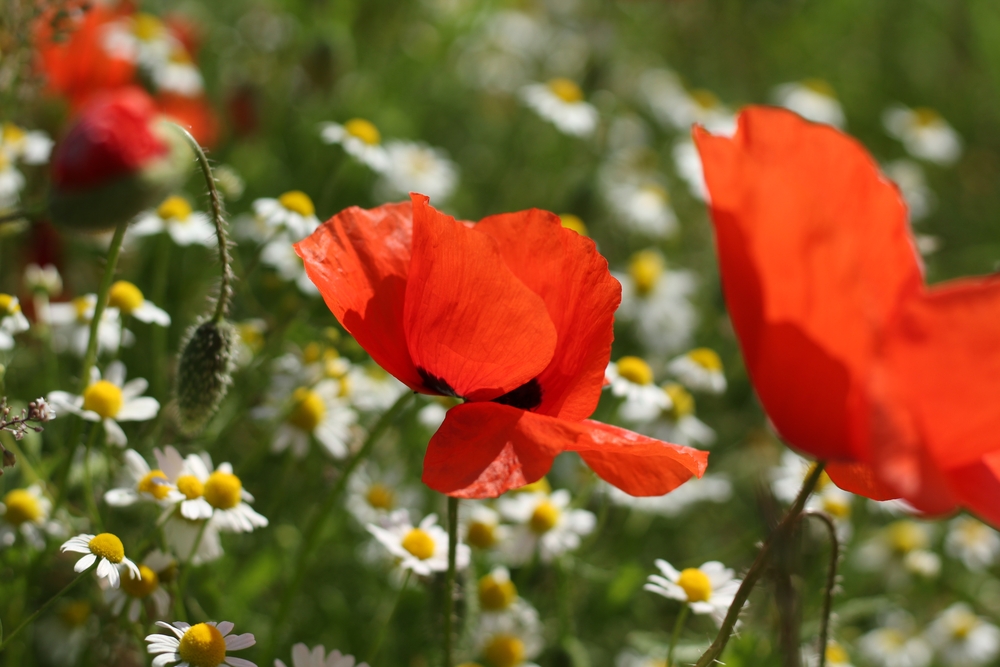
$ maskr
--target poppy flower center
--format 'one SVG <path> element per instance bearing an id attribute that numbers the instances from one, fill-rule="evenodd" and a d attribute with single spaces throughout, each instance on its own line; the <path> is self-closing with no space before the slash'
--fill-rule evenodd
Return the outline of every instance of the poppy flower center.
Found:
<path id="1" fill-rule="evenodd" d="M 662 256 L 656 251 L 647 250 L 636 253 L 632 258 L 628 268 L 628 272 L 633 281 L 636 293 L 641 296 L 648 295 L 655 287 L 665 269 L 665 263 Z"/>
<path id="2" fill-rule="evenodd" d="M 712 592 L 712 587 L 711 582 L 708 576 L 698 568 L 687 568 L 680 573 L 677 583 L 684 591 L 687 597 L 687 602 L 701 602 L 708 601 Z"/>
<path id="3" fill-rule="evenodd" d="M 888 535 L 890 544 L 895 551 L 904 554 L 927 547 L 927 540 L 925 534 L 916 524 L 910 521 L 898 521 L 888 526 Z"/>
<path id="4" fill-rule="evenodd" d="M 92 538 L 87 545 L 91 553 L 112 563 L 117 564 L 123 561 L 124 555 L 124 550 L 122 542 L 116 535 L 109 533 L 101 533 Z"/>
<path id="5" fill-rule="evenodd" d="M 650 367 L 643 359 L 633 356 L 626 356 L 621 358 L 616 363 L 616 368 L 619 375 L 632 383 L 640 385 L 647 385 L 652 383 L 653 379 L 653 373 Z"/>
<path id="6" fill-rule="evenodd" d="M 575 215 L 571 214 L 564 214 L 559 216 L 561 224 L 563 227 L 576 232 L 582 236 L 588 236 L 588 230 L 582 219 Z"/>
<path id="7" fill-rule="evenodd" d="M 308 433 L 313 432 L 323 420 L 326 412 L 325 403 L 318 393 L 305 387 L 301 387 L 294 390 L 293 397 L 295 405 L 287 418 L 288 422 L 297 428 Z"/>
<path id="8" fill-rule="evenodd" d="M 183 197 L 175 195 L 169 197 L 160 204 L 156 212 L 158 216 L 165 221 L 172 221 L 182 222 L 186 221 L 193 211 L 190 205 Z"/>
<path id="9" fill-rule="evenodd" d="M 27 522 L 38 520 L 42 515 L 42 510 L 37 498 L 31 493 L 22 489 L 15 489 L 6 494 L 3 501 L 6 508 L 4 516 L 5 521 L 14 526 L 19 526 Z"/>
<path id="10" fill-rule="evenodd" d="M 224 510 L 236 507 L 241 501 L 242 484 L 239 478 L 233 474 L 216 470 L 209 477 L 204 486 L 204 498 L 213 508 Z"/>
<path id="11" fill-rule="evenodd" d="M 144 296 L 137 286 L 130 282 L 122 280 L 114 283 L 110 288 L 108 305 L 117 308 L 125 315 L 130 315 L 138 309 L 144 302 Z"/>
<path id="12" fill-rule="evenodd" d="M 152 569 L 145 565 L 138 565 L 140 577 L 136 578 L 131 572 L 126 576 L 121 577 L 120 585 L 126 594 L 134 598 L 145 598 L 155 591 L 158 586 L 159 582 L 157 574 Z"/>
<path id="13" fill-rule="evenodd" d="M 394 506 L 394 494 L 391 489 L 382 484 L 376 483 L 370 486 L 366 494 L 366 499 L 369 505 L 374 508 L 384 510 L 391 510 Z"/>
<path id="14" fill-rule="evenodd" d="M 378 145 L 382 139 L 379 131 L 374 124 L 367 120 L 359 118 L 355 118 L 346 122 L 343 127 L 347 134 L 360 140 L 369 145 Z"/>
<path id="15" fill-rule="evenodd" d="M 179 643 L 178 652 L 182 660 L 195 667 L 218 667 L 224 660 L 226 656 L 226 644 L 221 632 L 215 627 L 204 623 L 200 623 L 189 628 L 184 634 Z"/>
<path id="16" fill-rule="evenodd" d="M 5 315 L 12 315 L 22 311 L 17 299 L 11 295 L 0 293 L 0 316 Z"/>
<path id="17" fill-rule="evenodd" d="M 419 528 L 414 528 L 409 531 L 401 541 L 401 545 L 404 549 L 415 557 L 420 560 L 427 560 L 433 556 L 435 549 L 435 544 L 433 538 L 425 531 Z"/>
<path id="18" fill-rule="evenodd" d="M 278 199 L 279 203 L 285 208 L 304 217 L 312 217 L 315 213 L 315 209 L 314 204 L 309 196 L 301 191 L 295 190 L 283 193 Z"/>
<path id="19" fill-rule="evenodd" d="M 523 641 L 512 635 L 501 634 L 493 637 L 484 650 L 484 655 L 487 661 L 494 667 L 515 667 L 523 663 L 525 655 L 525 649 Z"/>
<path id="20" fill-rule="evenodd" d="M 152 470 L 141 478 L 137 484 L 137 490 L 141 493 L 146 493 L 152 496 L 158 500 L 163 500 L 169 493 L 171 487 L 164 472 L 160 470 Z"/>
<path id="21" fill-rule="evenodd" d="M 571 104 L 579 102 L 583 100 L 583 93 L 579 86 L 574 82 L 566 78 L 556 78 L 548 81 L 548 87 L 553 94 L 565 103 Z"/>
<path id="22" fill-rule="evenodd" d="M 178 490 L 189 500 L 197 499 L 203 495 L 205 490 L 204 485 L 198 478 L 192 475 L 183 475 L 177 478 L 176 485 Z"/>
<path id="23" fill-rule="evenodd" d="M 721 360 L 716 352 L 709 348 L 697 348 L 688 352 L 687 357 L 692 361 L 701 367 L 711 372 L 717 372 L 722 370 L 722 364 Z"/>
<path id="24" fill-rule="evenodd" d="M 549 501 L 543 501 L 534 510 L 529 522 L 530 527 L 532 531 L 538 534 L 543 534 L 553 529 L 558 522 L 560 514 L 560 510 Z"/>
<path id="25" fill-rule="evenodd" d="M 100 380 L 85 388 L 83 395 L 84 400 L 83 409 L 97 413 L 103 419 L 113 418 L 117 415 L 123 404 L 123 397 L 121 389 L 110 381 Z"/>
<path id="26" fill-rule="evenodd" d="M 671 400 L 672 404 L 670 411 L 670 416 L 675 422 L 682 418 L 693 414 L 695 407 L 694 398 L 684 387 L 676 383 L 668 383 L 663 387 L 664 391 Z"/>
<path id="27" fill-rule="evenodd" d="M 472 546 L 481 549 L 486 549 L 492 547 L 496 541 L 495 530 L 494 526 L 483 522 L 474 521 L 470 523 L 467 532 L 467 542 Z"/>
<path id="28" fill-rule="evenodd" d="M 497 611 L 507 609 L 517 599 L 517 590 L 513 582 L 508 579 L 504 580 L 498 580 L 492 575 L 486 575 L 479 580 L 478 593 L 480 605 L 484 610 Z"/>

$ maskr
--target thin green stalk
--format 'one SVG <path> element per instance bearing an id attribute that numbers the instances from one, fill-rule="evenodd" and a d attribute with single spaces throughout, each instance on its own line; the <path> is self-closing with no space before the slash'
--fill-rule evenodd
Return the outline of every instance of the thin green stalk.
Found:
<path id="1" fill-rule="evenodd" d="M 181 612 L 182 615 L 180 620 L 186 620 L 187 616 L 186 611 L 186 606 L 183 599 L 191 569 L 191 563 L 197 552 L 206 530 L 210 519 L 205 519 L 202 522 L 198 532 L 190 550 L 182 566 L 180 577 L 178 581 L 177 596 L 175 603 L 175 609 Z"/>
<path id="2" fill-rule="evenodd" d="M 168 234 L 162 233 L 157 241 L 155 250 L 152 285 L 150 300 L 154 303 L 165 307 L 166 288 L 170 265 L 170 256 L 173 244 Z M 166 358 L 168 327 L 154 326 L 151 332 L 151 357 L 153 361 L 151 378 L 152 394 L 162 399 L 166 394 L 166 383 L 163 365 L 155 361 Z"/>
<path id="3" fill-rule="evenodd" d="M 89 573 L 93 566 L 82 572 L 62 589 L 51 598 L 9 634 L 5 637 L 0 645 L 1 652 L 17 634 L 23 629 L 29 625 L 39 616 L 47 610 L 55 602 L 64 595 Z"/>
<path id="4" fill-rule="evenodd" d="M 775 541 L 782 538 L 798 521 L 808 497 L 816 487 L 825 466 L 825 462 L 819 462 L 808 475 L 797 497 L 779 524 L 767 537 L 738 590 L 715 639 L 694 667 L 708 667 L 716 662 L 721 655 L 731 636 L 739 615 L 757 581 L 765 570 L 767 562 L 770 557 Z"/>
<path id="5" fill-rule="evenodd" d="M 459 498 L 448 496 L 448 568 L 446 578 L 444 600 L 444 667 L 453 667 L 453 623 L 455 592 L 455 583 L 458 537 L 458 520 Z"/>
<path id="6" fill-rule="evenodd" d="M 407 570 L 404 580 L 396 599 L 388 615 L 380 625 L 380 629 L 366 659 L 367 664 L 373 664 L 387 633 L 389 627 L 399 607 L 410 578 L 412 574 L 412 570 Z"/>
<path id="7" fill-rule="evenodd" d="M 689 604 L 685 602 L 676 620 L 671 637 L 667 655 L 666 667 L 674 667 L 674 654 L 680 635 L 689 613 L 690 609 Z"/>
<path id="8" fill-rule="evenodd" d="M 835 523 L 828 514 L 812 510 L 808 510 L 802 513 L 802 518 L 815 518 L 821 521 L 827 529 L 831 543 L 831 553 L 824 593 L 823 603 L 820 622 L 819 645 L 819 660 L 818 667 L 826 667 L 826 656 L 829 639 L 829 629 L 832 606 L 832 600 L 836 584 L 836 579 L 840 553 L 840 544 Z"/>
<path id="9" fill-rule="evenodd" d="M 90 431 L 85 447 L 83 465 L 84 463 L 84 488 L 85 502 L 92 521 L 98 533 L 102 532 L 102 525 L 100 516 L 93 493 L 90 463 L 90 454 L 97 441 L 97 435 L 103 428 L 101 423 L 94 423 Z"/>

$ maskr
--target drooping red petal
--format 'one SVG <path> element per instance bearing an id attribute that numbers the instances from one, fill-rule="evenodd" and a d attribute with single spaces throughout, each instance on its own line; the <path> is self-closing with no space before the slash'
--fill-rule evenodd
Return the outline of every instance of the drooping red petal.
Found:
<path id="1" fill-rule="evenodd" d="M 344 210 L 320 226 L 312 235 L 295 245 L 296 252 L 302 257 L 307 274 L 320 291 L 327 305 L 340 322 L 379 365 L 413 389 L 421 389 L 423 383 L 407 350 L 403 322 L 404 305 L 410 260 L 412 229 L 412 207 L 410 201 L 366 210 L 355 207 Z"/>
<path id="2" fill-rule="evenodd" d="M 536 209 L 493 216 L 481 220 L 475 229 L 496 239 L 505 263 L 520 280 L 543 299 L 558 335 L 555 353 L 548 366 L 537 378 L 542 391 L 541 402 L 535 412 L 573 420 L 583 419 L 591 415 L 599 400 L 611 351 L 614 313 L 621 300 L 621 285 L 610 275 L 607 262 L 597 251 L 593 241 L 563 227 L 555 214 Z"/>
<path id="3" fill-rule="evenodd" d="M 702 476 L 707 464 L 707 452 L 659 441 L 619 428 L 591 421 L 569 421 L 494 403 L 468 403 L 449 409 L 444 423 L 431 439 L 424 461 L 423 481 L 434 490 L 460 497 L 495 497 L 505 491 L 538 480 L 548 471 L 555 456 L 562 451 L 577 451 L 598 475 L 610 483 L 633 495 L 663 495 L 694 476 Z"/>
<path id="4" fill-rule="evenodd" d="M 899 493 L 879 480 L 874 471 L 870 466 L 858 463 L 842 463 L 833 461 L 827 464 L 825 469 L 836 486 L 846 491 L 880 501 L 895 499 L 899 497 Z"/>
<path id="5" fill-rule="evenodd" d="M 424 372 L 426 388 L 446 393 L 448 387 L 457 395 L 475 401 L 492 399 L 519 387 L 539 374 L 551 361 L 556 343 L 556 331 L 542 299 L 517 278 L 505 264 L 494 240 L 433 209 L 425 196 L 413 195 L 413 230 L 412 253 L 404 307 L 406 342 L 413 362 Z"/>
<path id="6" fill-rule="evenodd" d="M 896 188 L 881 176 L 877 165 L 857 142 L 829 127 L 812 124 L 787 111 L 752 107 L 742 113 L 735 138 L 715 137 L 700 129 L 695 131 L 710 195 L 722 280 L 728 307 L 752 381 L 768 415 L 784 439 L 821 459 L 867 461 L 870 406 L 865 386 L 879 336 L 903 298 L 920 290 L 923 278 L 909 232 L 905 207 Z"/>

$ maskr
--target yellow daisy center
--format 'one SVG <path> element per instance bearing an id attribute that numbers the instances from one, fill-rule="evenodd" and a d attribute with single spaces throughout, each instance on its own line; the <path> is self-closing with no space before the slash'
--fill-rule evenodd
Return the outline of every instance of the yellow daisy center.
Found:
<path id="1" fill-rule="evenodd" d="M 322 346 L 317 342 L 314 341 L 309 343 L 304 347 L 302 355 L 304 365 L 305 364 L 312 364 L 319 360 L 323 352 Z"/>
<path id="2" fill-rule="evenodd" d="M 616 363 L 616 368 L 619 375 L 625 379 L 635 384 L 642 385 L 647 385 L 652 383 L 654 375 L 651 368 L 643 359 L 633 356 L 626 356 L 619 359 Z"/>
<path id="3" fill-rule="evenodd" d="M 962 610 L 954 615 L 951 621 L 951 632 L 953 637 L 960 640 L 966 639 L 971 632 L 979 625 L 979 620 L 976 615 L 966 610 Z"/>
<path id="4" fill-rule="evenodd" d="M 153 15 L 146 13 L 140 13 L 135 16 L 133 26 L 133 34 L 139 39 L 143 41 L 150 41 L 158 36 L 163 31 L 163 25 L 159 18 Z"/>
<path id="5" fill-rule="evenodd" d="M 237 331 L 242 342 L 254 353 L 258 353 L 263 349 L 265 341 L 263 334 L 259 326 L 254 323 L 241 323 L 236 325 Z"/>
<path id="6" fill-rule="evenodd" d="M 498 580 L 492 575 L 486 575 L 480 579 L 478 586 L 479 603 L 482 608 L 489 611 L 500 611 L 508 608 L 517 599 L 517 590 L 513 582 L 508 579 L 504 580 Z"/>
<path id="7" fill-rule="evenodd" d="M 375 483 L 370 486 L 366 494 L 366 499 L 369 505 L 374 508 L 384 510 L 389 510 L 393 508 L 395 499 L 393 491 L 383 484 Z"/>
<path id="8" fill-rule="evenodd" d="M 511 492 L 516 493 L 534 493 L 538 492 L 547 494 L 551 492 L 551 487 L 546 478 L 543 477 L 536 481 L 518 488 Z"/>
<path id="9" fill-rule="evenodd" d="M 561 225 L 566 228 L 576 232 L 582 236 L 589 236 L 587 227 L 580 217 L 572 214 L 563 214 L 558 217 L 560 217 Z"/>
<path id="10" fill-rule="evenodd" d="M 664 188 L 656 184 L 650 183 L 640 187 L 639 192 L 647 197 L 652 197 L 662 204 L 669 202 L 669 195 Z"/>
<path id="11" fill-rule="evenodd" d="M 214 508 L 224 510 L 236 507 L 241 501 L 242 484 L 239 478 L 230 472 L 214 471 L 204 485 L 204 498 Z"/>
<path id="12" fill-rule="evenodd" d="M 487 523 L 474 521 L 469 524 L 466 537 L 467 542 L 472 546 L 481 549 L 486 549 L 491 547 L 496 543 L 495 526 Z"/>
<path id="13" fill-rule="evenodd" d="M 670 415 L 674 421 L 678 420 L 694 413 L 695 407 L 694 399 L 690 392 L 681 385 L 676 383 L 669 383 L 663 386 L 664 391 L 672 401 L 672 405 Z"/>
<path id="14" fill-rule="evenodd" d="M 86 388 L 83 393 L 84 402 L 83 409 L 95 412 L 103 419 L 112 418 L 120 411 L 124 401 L 121 388 L 107 380 L 99 380 Z"/>
<path id="15" fill-rule="evenodd" d="M 369 145 L 378 145 L 382 139 L 379 131 L 375 125 L 366 119 L 355 118 L 346 122 L 343 127 L 348 134 L 360 140 Z"/>
<path id="16" fill-rule="evenodd" d="M 42 508 L 35 495 L 24 489 L 15 489 L 6 494 L 3 501 L 6 507 L 4 518 L 6 522 L 14 526 L 19 526 L 25 523 L 38 520 L 42 515 Z"/>
<path id="17" fill-rule="evenodd" d="M 419 528 L 412 528 L 404 537 L 401 542 L 401 546 L 415 557 L 421 560 L 427 560 L 433 556 L 435 549 L 435 544 L 433 539 L 429 533 Z"/>
<path id="18" fill-rule="evenodd" d="M 681 572 L 677 583 L 684 591 L 687 596 L 688 602 L 701 602 L 708 601 L 712 593 L 712 587 L 710 579 L 704 572 L 697 568 L 687 568 Z"/>
<path id="19" fill-rule="evenodd" d="M 523 663 L 525 655 L 525 649 L 523 641 L 513 635 L 501 634 L 493 637 L 484 649 L 484 656 L 489 664 L 495 667 L 515 667 Z"/>
<path id="20" fill-rule="evenodd" d="M 941 121 L 941 117 L 939 113 L 933 109 L 925 107 L 915 109 L 913 111 L 916 124 L 921 127 L 925 128 Z"/>
<path id="21" fill-rule="evenodd" d="M 2 141 L 5 143 L 9 143 L 16 144 L 23 140 L 26 134 L 25 130 L 13 123 L 5 122 L 2 128 Z"/>
<path id="22" fill-rule="evenodd" d="M 637 253 L 633 256 L 628 267 L 628 272 L 634 283 L 636 293 L 641 296 L 649 294 L 656 285 L 665 268 L 665 263 L 662 256 L 658 252 L 651 250 L 645 250 Z"/>
<path id="23" fill-rule="evenodd" d="M 986 539 L 990 532 L 986 525 L 976 520 L 967 518 L 963 518 L 958 526 L 958 532 L 964 542 L 968 544 L 976 544 Z"/>
<path id="24" fill-rule="evenodd" d="M 810 78 L 802 82 L 802 85 L 809 90 L 818 94 L 831 98 L 835 98 L 836 95 L 832 87 L 824 80 L 816 78 Z"/>
<path id="25" fill-rule="evenodd" d="M 0 316 L 16 314 L 22 310 L 17 299 L 11 295 L 3 293 L 0 293 Z"/>
<path id="26" fill-rule="evenodd" d="M 130 315 L 142 305 L 144 301 L 144 296 L 137 286 L 130 282 L 122 280 L 114 283 L 110 288 L 108 305 L 117 308 L 125 315 Z"/>
<path id="27" fill-rule="evenodd" d="M 893 549 L 900 553 L 908 553 L 912 551 L 926 547 L 927 543 L 927 539 L 925 534 L 915 522 L 903 520 L 892 523 L 887 528 L 889 541 Z"/>
<path id="28" fill-rule="evenodd" d="M 192 212 L 190 204 L 182 197 L 175 195 L 169 197 L 160 204 L 156 212 L 160 218 L 166 221 L 173 220 L 182 222 L 188 219 Z"/>
<path id="29" fill-rule="evenodd" d="M 821 499 L 823 510 L 832 516 L 837 519 L 848 519 L 851 515 L 851 509 L 850 496 L 838 493 L 824 494 Z"/>
<path id="30" fill-rule="evenodd" d="M 283 207 L 304 217 L 312 217 L 315 213 L 314 203 L 308 195 L 301 191 L 293 190 L 283 194 L 278 198 L 279 202 Z"/>
<path id="31" fill-rule="evenodd" d="M 220 631 L 214 626 L 203 623 L 199 623 L 189 628 L 184 634 L 179 643 L 178 652 L 182 661 L 186 662 L 195 667 L 218 667 L 224 660 L 226 656 L 226 643 Z"/>
<path id="32" fill-rule="evenodd" d="M 89 322 L 88 315 L 91 305 L 89 300 L 85 297 L 77 297 L 73 299 L 72 303 L 75 309 L 77 320 L 80 322 Z"/>
<path id="33" fill-rule="evenodd" d="M 139 565 L 138 567 L 140 574 L 140 578 L 135 578 L 131 572 L 126 575 L 121 577 L 120 585 L 126 594 L 135 598 L 145 598 L 155 591 L 159 584 L 158 574 L 145 565 Z"/>
<path id="34" fill-rule="evenodd" d="M 688 352 L 686 356 L 692 361 L 703 368 L 711 372 L 718 372 L 722 370 L 722 363 L 718 354 L 713 349 L 701 347 L 703 348 L 697 348 Z"/>
<path id="35" fill-rule="evenodd" d="M 197 499 L 203 495 L 205 491 L 205 485 L 196 477 L 192 475 L 183 475 L 177 478 L 176 485 L 177 489 L 189 500 Z"/>
<path id="36" fill-rule="evenodd" d="M 548 86 L 551 92 L 562 101 L 569 104 L 576 103 L 582 101 L 584 96 L 582 90 L 576 83 L 569 79 L 565 78 L 556 78 L 548 81 Z"/>
<path id="37" fill-rule="evenodd" d="M 169 493 L 171 487 L 164 472 L 160 470 L 152 470 L 141 478 L 137 484 L 137 490 L 141 493 L 146 493 L 151 495 L 158 500 L 164 499 Z"/>
<path id="38" fill-rule="evenodd" d="M 720 102 L 717 96 L 710 91 L 703 89 L 698 89 L 690 92 L 690 97 L 695 103 L 704 110 L 709 110 L 714 109 L 720 106 Z"/>
<path id="39" fill-rule="evenodd" d="M 826 659 L 828 664 L 849 663 L 849 657 L 846 651 L 837 642 L 831 642 L 827 645 L 826 652 Z"/>
<path id="40" fill-rule="evenodd" d="M 297 428 L 311 434 L 323 420 L 326 412 L 326 406 L 321 396 L 317 392 L 301 386 L 293 392 L 293 398 L 295 404 L 287 419 L 288 422 Z"/>
<path id="41" fill-rule="evenodd" d="M 92 538 L 88 544 L 91 553 L 112 563 L 117 564 L 123 561 L 124 555 L 124 550 L 122 542 L 116 535 L 109 533 L 101 533 Z"/>
<path id="42" fill-rule="evenodd" d="M 65 603 L 59 611 L 59 616 L 64 623 L 72 628 L 80 627 L 87 621 L 90 616 L 91 610 L 90 604 L 82 600 Z"/>
<path id="43" fill-rule="evenodd" d="M 529 522 L 530 527 L 532 531 L 538 534 L 543 534 L 553 529 L 558 522 L 560 514 L 560 510 L 548 501 L 542 501 L 534 510 Z"/>

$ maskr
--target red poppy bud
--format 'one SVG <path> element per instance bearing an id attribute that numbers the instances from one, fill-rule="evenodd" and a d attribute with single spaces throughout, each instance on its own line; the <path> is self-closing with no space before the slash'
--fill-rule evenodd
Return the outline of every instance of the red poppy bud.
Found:
<path id="1" fill-rule="evenodd" d="M 183 137 L 160 116 L 152 100 L 138 88 L 128 88 L 98 97 L 83 110 L 56 149 L 52 162 L 52 187 L 50 195 L 50 213 L 54 221 L 60 224 L 90 230 L 108 229 L 155 205 L 181 185 L 193 156 Z"/>

